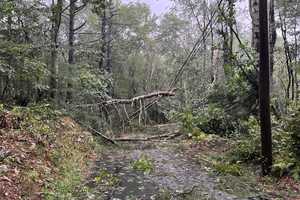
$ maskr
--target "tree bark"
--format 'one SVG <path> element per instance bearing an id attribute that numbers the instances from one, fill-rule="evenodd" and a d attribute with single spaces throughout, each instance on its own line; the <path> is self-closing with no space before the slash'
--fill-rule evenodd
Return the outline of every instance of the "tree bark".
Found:
<path id="1" fill-rule="evenodd" d="M 52 99 L 56 99 L 57 92 L 58 88 L 58 70 L 57 59 L 58 55 L 57 51 L 58 45 L 58 36 L 61 23 L 61 19 L 63 6 L 63 0 L 57 0 L 57 3 L 55 4 L 54 0 L 52 0 L 52 4 L 51 6 L 52 10 L 52 14 L 51 21 L 52 19 L 51 35 L 51 39 L 50 68 L 51 75 L 50 78 L 50 90 L 51 88 L 50 96 Z"/>
<path id="2" fill-rule="evenodd" d="M 267 0 L 259 0 L 259 30 L 260 36 L 259 55 L 259 67 L 260 65 L 259 72 L 259 91 L 260 113 L 261 138 L 262 156 L 262 174 L 267 175 L 271 172 L 272 162 L 272 134 L 271 129 L 270 106 L 270 71 L 269 48 L 269 44 L 268 21 L 268 5 Z"/>
<path id="3" fill-rule="evenodd" d="M 298 61 L 298 48 L 297 35 L 299 35 L 295 32 L 297 32 L 297 18 L 295 17 L 294 34 L 295 51 L 294 62 L 296 66 L 295 69 L 295 85 L 296 83 L 295 88 L 296 86 L 295 91 L 295 98 L 296 102 L 298 101 L 299 93 L 298 75 L 297 67 Z"/>
<path id="4" fill-rule="evenodd" d="M 292 86 L 292 99 L 294 99 L 294 76 L 293 78 L 294 74 L 291 64 L 292 63 L 291 54 L 289 46 L 289 43 L 287 39 L 287 33 L 286 22 L 284 16 L 283 17 L 281 13 L 279 15 L 281 31 L 284 43 L 284 49 L 286 60 L 286 64 L 288 76 L 288 83 L 286 87 L 286 98 L 289 99 L 290 99 L 291 89 Z"/>
<path id="5" fill-rule="evenodd" d="M 270 42 L 269 46 L 270 56 L 270 75 L 271 85 L 273 85 L 273 75 L 274 57 L 274 49 L 276 41 L 276 26 L 274 12 L 274 0 L 270 0 L 269 7 L 269 32 L 270 36 L 269 40 Z"/>
<path id="6" fill-rule="evenodd" d="M 76 5 L 76 1 L 78 0 L 70 0 L 69 4 L 69 36 L 68 40 L 69 46 L 68 56 L 69 72 L 69 76 L 67 88 L 68 88 L 67 95 L 67 100 L 69 103 L 72 99 L 73 95 L 71 89 L 72 91 L 72 80 L 70 80 L 72 76 L 73 66 L 71 66 L 75 64 L 75 54 L 74 44 L 75 26 L 75 19 Z"/>
<path id="7" fill-rule="evenodd" d="M 259 0 L 249 0 L 249 4 L 250 14 L 252 21 L 252 37 L 251 44 L 252 48 L 254 48 L 258 53 L 259 51 L 259 35 L 260 37 L 259 28 Z"/>
<path id="8" fill-rule="evenodd" d="M 113 27 L 112 20 L 114 16 L 114 9 L 113 5 L 112 0 L 109 0 L 108 3 L 108 14 L 109 14 L 107 22 L 107 28 L 106 35 L 107 39 L 106 44 L 106 61 L 105 68 L 108 73 L 112 73 L 112 39 L 113 41 L 112 34 L 112 29 Z"/>
<path id="9" fill-rule="evenodd" d="M 106 6 L 104 3 L 103 8 L 100 18 L 101 20 L 101 52 L 99 66 L 100 70 L 104 70 L 105 60 L 106 44 L 106 24 L 107 20 L 106 17 Z"/>

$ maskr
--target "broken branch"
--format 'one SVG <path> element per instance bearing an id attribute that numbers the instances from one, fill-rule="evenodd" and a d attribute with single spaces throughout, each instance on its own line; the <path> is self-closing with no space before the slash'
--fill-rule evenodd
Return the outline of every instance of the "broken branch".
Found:
<path id="1" fill-rule="evenodd" d="M 105 105 L 120 104 L 131 104 L 137 101 L 139 101 L 143 99 L 148 99 L 154 97 L 171 96 L 175 96 L 175 89 L 173 89 L 169 91 L 159 91 L 151 93 L 144 95 L 138 96 L 131 99 L 114 99 L 106 101 L 101 104 Z"/>
<path id="2" fill-rule="evenodd" d="M 117 138 L 113 140 L 115 141 L 122 142 L 126 142 L 143 141 L 148 141 L 157 139 L 161 139 L 165 138 L 168 139 L 172 139 L 176 137 L 181 135 L 180 131 L 175 133 L 164 134 L 162 135 L 154 136 L 143 138 Z"/>

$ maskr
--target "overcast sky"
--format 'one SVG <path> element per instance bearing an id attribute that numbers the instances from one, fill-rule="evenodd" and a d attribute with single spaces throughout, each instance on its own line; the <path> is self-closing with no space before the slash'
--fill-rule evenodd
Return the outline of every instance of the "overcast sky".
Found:
<path id="1" fill-rule="evenodd" d="M 248 33 L 250 30 L 250 18 L 248 8 L 248 0 L 238 0 L 236 3 L 236 17 L 238 29 L 240 33 Z M 173 4 L 174 3 L 170 1 L 172 0 L 122 0 L 123 3 L 138 2 L 147 3 L 150 7 L 152 12 L 157 15 L 160 16 L 169 11 Z"/>
<path id="2" fill-rule="evenodd" d="M 164 13 L 168 12 L 168 11 L 172 6 L 172 2 L 169 0 L 122 0 L 123 3 L 138 2 L 142 2 L 148 4 L 150 7 L 152 12 L 159 16 L 160 15 L 164 14 Z"/>

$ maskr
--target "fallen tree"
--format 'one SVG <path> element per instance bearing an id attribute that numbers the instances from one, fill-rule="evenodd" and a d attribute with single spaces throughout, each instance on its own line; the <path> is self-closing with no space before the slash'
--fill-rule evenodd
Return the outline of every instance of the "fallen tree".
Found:
<path id="1" fill-rule="evenodd" d="M 171 90 L 165 91 L 161 91 L 153 92 L 148 94 L 142 95 L 129 99 L 113 99 L 102 102 L 101 104 L 105 105 L 122 104 L 131 104 L 135 102 L 139 102 L 139 101 L 155 97 L 173 96 L 175 96 L 175 90 L 177 89 L 173 89 Z"/>
<path id="2" fill-rule="evenodd" d="M 152 136 L 144 138 L 115 138 L 114 141 L 119 142 L 126 142 L 143 141 L 147 141 L 159 139 L 172 139 L 176 137 L 181 135 L 181 133 L 179 132 L 174 132 L 176 133 L 161 134 L 163 135 Z"/>

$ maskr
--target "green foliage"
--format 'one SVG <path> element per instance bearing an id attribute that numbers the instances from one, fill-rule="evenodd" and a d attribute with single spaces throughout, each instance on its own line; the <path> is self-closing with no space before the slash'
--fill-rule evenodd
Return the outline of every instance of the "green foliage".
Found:
<path id="1" fill-rule="evenodd" d="M 294 107 L 293 112 L 292 114 L 291 112 L 291 118 L 290 116 L 287 120 L 287 130 L 291 135 L 292 148 L 292 152 L 294 153 L 296 158 L 299 159 L 300 159 L 300 108 L 298 107 Z"/>
<path id="2" fill-rule="evenodd" d="M 215 104 L 209 104 L 207 108 L 198 112 L 185 111 L 181 113 L 175 114 L 175 118 L 179 119 L 183 125 L 183 131 L 187 133 L 191 133 L 192 134 L 198 132 L 202 132 L 207 134 L 211 134 L 225 136 L 230 136 L 238 134 L 242 131 L 245 131 L 245 127 L 243 126 L 242 121 L 231 116 L 225 113 L 224 109 L 223 109 Z"/>
<path id="3" fill-rule="evenodd" d="M 299 163 L 300 155 L 300 133 L 299 135 L 300 129 L 300 110 L 298 106 L 291 104 L 289 108 L 290 112 L 286 118 L 282 120 L 281 124 L 280 124 L 282 128 L 277 132 L 280 134 L 276 134 L 274 141 L 276 149 L 275 153 L 275 161 L 273 167 L 273 173 L 277 176 L 281 176 L 286 174 L 290 174 L 296 179 L 300 179 L 300 161 Z"/>
<path id="4" fill-rule="evenodd" d="M 240 140 L 233 148 L 233 149 L 230 154 L 230 158 L 231 162 L 237 162 L 235 163 L 242 162 L 251 162 L 255 161 L 258 162 L 260 158 L 260 142 L 259 137 L 255 136 L 255 138 L 252 138 L 250 137 L 246 139 Z"/>
<path id="5" fill-rule="evenodd" d="M 143 172 L 147 174 L 151 173 L 154 169 L 154 167 L 152 161 L 146 156 L 144 155 L 142 156 L 132 164 L 133 169 L 135 169 L 135 170 Z"/>
<path id="6" fill-rule="evenodd" d="M 98 72 L 95 70 L 93 70 L 91 66 L 80 66 L 79 71 L 79 79 L 77 83 L 79 84 L 78 86 L 79 88 L 77 89 L 81 90 L 81 93 L 95 94 L 99 95 L 103 95 L 107 93 L 107 89 L 109 84 L 111 84 L 109 79 L 103 75 L 104 74 Z"/>
<path id="7" fill-rule="evenodd" d="M 254 117 L 250 117 L 247 121 L 244 122 L 244 126 L 248 128 L 248 134 L 241 137 L 232 148 L 232 151 L 229 153 L 230 161 L 234 163 L 245 162 L 259 162 L 260 156 L 260 137 L 259 126 L 258 122 Z"/>
<path id="8" fill-rule="evenodd" d="M 200 142 L 204 141 L 209 140 L 212 138 L 212 135 L 209 135 L 205 133 L 199 129 L 198 128 L 194 128 L 192 134 L 192 139 L 195 141 Z"/>
<path id="9" fill-rule="evenodd" d="M 0 112 L 1 114 L 4 110 L 4 104 L 0 104 Z"/>
<path id="10" fill-rule="evenodd" d="M 101 15 L 101 12 L 105 9 L 106 5 L 105 0 L 92 0 L 91 3 L 93 6 L 93 7 L 92 11 L 97 14 L 100 15 Z"/>
<path id="11" fill-rule="evenodd" d="M 288 157 L 284 157 L 286 158 L 279 159 L 275 159 L 275 161 L 272 167 L 272 174 L 277 177 L 282 177 L 284 175 L 288 174 L 292 168 L 295 164 L 295 160 L 292 159 Z"/>
<path id="12" fill-rule="evenodd" d="M 61 177 L 57 180 L 46 185 L 45 190 L 45 199 L 48 200 L 62 199 L 69 200 L 73 199 L 73 195 L 75 192 L 76 186 L 77 186 L 81 183 L 82 179 L 81 174 L 75 162 L 71 163 L 66 162 L 61 168 L 60 173 Z"/>
<path id="13" fill-rule="evenodd" d="M 273 117 L 273 124 L 276 128 L 273 128 L 273 150 L 274 160 L 272 168 L 272 174 L 277 177 L 281 177 L 285 175 L 291 175 L 298 180 L 300 174 L 299 165 L 300 167 L 299 158 L 299 154 L 298 148 L 299 140 L 298 136 L 300 129 L 299 130 L 300 117 L 298 109 L 294 108 L 292 113 L 287 118 L 278 121 Z M 250 117 L 248 120 L 243 122 L 244 126 L 248 128 L 248 134 L 243 136 L 236 142 L 227 156 L 230 163 L 260 163 L 261 154 L 260 139 L 260 130 L 258 121 L 254 117 Z"/>
<path id="14" fill-rule="evenodd" d="M 199 122 L 197 125 L 200 129 L 206 133 L 210 134 L 221 135 L 225 136 L 225 135 L 229 136 L 236 133 L 238 125 L 238 121 L 234 120 L 231 116 L 226 114 L 224 110 L 224 109 L 213 104 L 209 104 L 208 108 L 200 115 L 198 115 L 197 120 Z"/>
<path id="15" fill-rule="evenodd" d="M 98 184 L 109 186 L 113 186 L 119 183 L 120 180 L 115 176 L 108 171 L 106 170 L 100 170 L 100 171 L 99 175 L 94 178 L 95 182 Z"/>
<path id="16" fill-rule="evenodd" d="M 44 83 L 49 73 L 48 69 L 46 68 L 46 64 L 39 60 L 37 57 L 38 54 L 31 48 L 31 45 L 25 44 L 20 44 L 10 41 L 0 40 L 0 72 L 5 73 L 11 78 L 16 79 L 22 81 L 28 81 L 35 87 Z"/>
<path id="17" fill-rule="evenodd" d="M 54 122 L 60 115 L 61 117 L 61 113 L 55 110 L 48 104 L 43 104 L 45 105 L 36 105 L 29 107 L 14 107 L 12 111 L 13 114 L 18 117 L 20 121 L 20 125 L 19 125 L 22 130 L 25 130 L 31 133 L 38 138 L 43 139 L 41 138 L 45 136 L 50 137 L 54 137 Z M 52 122 L 53 124 L 49 123 Z"/>
<path id="18" fill-rule="evenodd" d="M 196 122 L 195 117 L 191 111 L 184 111 L 186 112 L 179 113 L 174 117 L 178 118 L 182 122 L 183 130 L 186 133 L 192 133 L 194 127 L 196 126 L 195 122 L 195 120 Z"/>
<path id="19" fill-rule="evenodd" d="M 1 1 L 0 6 L 0 13 L 7 14 L 11 14 L 14 9 L 15 9 L 15 5 L 13 1 L 6 0 L 2 0 L 4 1 Z"/>
<path id="20" fill-rule="evenodd" d="M 217 172 L 221 173 L 222 174 L 230 174 L 235 176 L 239 176 L 243 175 L 242 167 L 238 164 L 225 163 L 219 162 L 215 162 L 213 165 Z"/>

